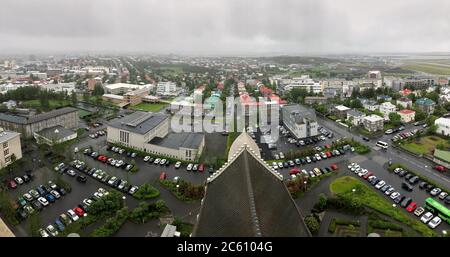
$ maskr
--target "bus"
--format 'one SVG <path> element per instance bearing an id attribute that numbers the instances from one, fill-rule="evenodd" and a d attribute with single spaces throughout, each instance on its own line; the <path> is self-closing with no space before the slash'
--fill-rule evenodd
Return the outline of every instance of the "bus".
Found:
<path id="1" fill-rule="evenodd" d="M 440 203 L 432 198 L 427 198 L 425 201 L 425 208 L 429 211 L 435 215 L 437 215 L 449 224 L 450 224 L 450 210 Z"/>
<path id="2" fill-rule="evenodd" d="M 388 143 L 382 141 L 378 141 L 376 144 L 376 146 L 377 146 L 381 148 L 386 149 L 388 148 Z"/>

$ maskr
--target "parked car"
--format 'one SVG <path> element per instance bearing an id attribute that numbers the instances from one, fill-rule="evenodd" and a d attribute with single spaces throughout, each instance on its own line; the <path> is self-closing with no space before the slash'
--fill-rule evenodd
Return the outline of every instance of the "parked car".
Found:
<path id="1" fill-rule="evenodd" d="M 81 183 L 86 183 L 87 179 L 85 176 L 79 175 L 77 177 L 77 181 Z"/>
<path id="2" fill-rule="evenodd" d="M 56 237 L 58 235 L 58 231 L 56 229 L 53 225 L 48 225 L 46 228 L 46 230 L 51 236 Z"/>
<path id="3" fill-rule="evenodd" d="M 435 196 L 441 193 L 442 190 L 441 189 L 436 187 L 435 189 L 434 187 L 433 191 L 432 189 L 430 193 L 432 196 Z"/>
<path id="4" fill-rule="evenodd" d="M 419 207 L 415 209 L 414 214 L 415 215 L 419 217 L 420 216 L 425 212 L 425 209 L 423 207 Z"/>
<path id="5" fill-rule="evenodd" d="M 385 185 L 387 183 L 383 180 L 382 180 L 378 182 L 375 186 L 376 189 L 379 189 Z"/>
<path id="6" fill-rule="evenodd" d="M 38 230 L 38 232 L 41 237 L 50 237 L 49 233 L 45 230 L 41 228 L 41 229 Z"/>
<path id="7" fill-rule="evenodd" d="M 409 197 L 405 197 L 407 198 L 404 198 L 400 204 L 401 207 L 405 208 L 409 206 L 409 205 L 412 201 L 413 200 Z"/>
<path id="8" fill-rule="evenodd" d="M 448 195 L 448 193 L 446 192 L 441 192 L 439 195 L 439 199 L 444 200 Z"/>
<path id="9" fill-rule="evenodd" d="M 420 219 L 422 222 L 426 224 L 427 223 L 434 217 L 432 213 L 430 212 L 428 212 L 424 214 Z"/>
<path id="10" fill-rule="evenodd" d="M 75 222 L 79 220 L 79 216 L 73 211 L 75 210 L 70 209 L 67 211 L 67 215 L 71 218 L 70 219 Z"/>
<path id="11" fill-rule="evenodd" d="M 442 221 L 440 217 L 439 216 L 435 216 L 430 222 L 429 220 L 428 226 L 433 229 L 437 227 L 437 226 L 441 224 Z"/>
<path id="12" fill-rule="evenodd" d="M 49 205 L 49 201 L 45 198 L 43 197 L 39 197 L 38 200 L 44 207 Z"/>
<path id="13" fill-rule="evenodd" d="M 174 167 L 177 169 L 181 167 L 181 162 L 179 161 L 175 163 Z"/>
<path id="14" fill-rule="evenodd" d="M 402 184 L 402 188 L 406 190 L 411 192 L 412 190 L 413 192 L 413 186 L 408 183 L 404 182 Z"/>

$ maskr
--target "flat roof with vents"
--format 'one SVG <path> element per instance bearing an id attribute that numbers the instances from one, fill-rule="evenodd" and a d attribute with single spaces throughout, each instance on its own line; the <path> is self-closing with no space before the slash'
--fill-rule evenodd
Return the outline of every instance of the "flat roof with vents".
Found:
<path id="1" fill-rule="evenodd" d="M 167 120 L 170 116 L 163 114 L 138 111 L 131 114 L 121 118 L 114 119 L 108 123 L 109 126 L 123 130 L 135 133 L 141 134 L 145 134 Z"/>

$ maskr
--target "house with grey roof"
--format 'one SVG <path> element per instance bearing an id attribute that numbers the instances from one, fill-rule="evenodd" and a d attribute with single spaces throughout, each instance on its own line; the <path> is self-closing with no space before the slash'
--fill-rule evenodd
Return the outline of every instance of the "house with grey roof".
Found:
<path id="1" fill-rule="evenodd" d="M 57 109 L 47 112 L 38 114 L 28 113 L 20 113 L 4 112 L 0 112 L 0 126 L 8 130 L 14 131 L 20 133 L 23 137 L 28 138 L 33 137 L 35 132 L 38 132 L 46 128 L 57 126 L 61 126 L 67 128 L 76 128 L 78 125 L 78 109 L 70 107 L 66 107 L 64 108 Z"/>
<path id="2" fill-rule="evenodd" d="M 39 144 L 46 144 L 51 146 L 52 145 L 62 143 L 67 141 L 72 140 L 77 138 L 77 132 L 73 130 L 67 129 L 61 126 L 58 125 L 56 126 L 44 129 L 38 132 L 34 132 L 34 137 Z"/>
<path id="3" fill-rule="evenodd" d="M 352 125 L 357 126 L 361 125 L 362 123 L 363 118 L 366 117 L 366 114 L 355 109 L 352 109 L 347 112 L 347 118 L 346 120 L 350 122 Z"/>

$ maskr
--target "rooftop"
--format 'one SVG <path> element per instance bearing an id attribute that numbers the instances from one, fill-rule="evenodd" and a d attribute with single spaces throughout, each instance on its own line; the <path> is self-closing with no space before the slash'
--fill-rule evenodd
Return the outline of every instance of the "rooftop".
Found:
<path id="1" fill-rule="evenodd" d="M 336 108 L 336 109 L 340 111 L 347 111 L 351 109 L 343 105 L 339 105 L 334 107 Z"/>
<path id="2" fill-rule="evenodd" d="M 66 107 L 58 109 L 57 109 L 47 112 L 39 114 L 32 116 L 21 115 L 9 113 L 0 113 L 0 120 L 4 120 L 10 122 L 22 124 L 29 124 L 45 120 L 73 112 L 78 112 L 78 109 L 71 107 Z"/>
<path id="3" fill-rule="evenodd" d="M 174 149 L 183 148 L 197 149 L 201 144 L 202 143 L 204 138 L 204 134 L 198 133 L 169 133 L 166 137 L 162 138 L 158 137 L 153 138 L 149 143 L 152 144 L 165 147 Z"/>
<path id="4" fill-rule="evenodd" d="M 347 114 L 347 115 L 355 117 L 359 117 L 367 115 L 366 114 L 360 111 L 353 109 L 352 109 L 348 111 Z"/>
<path id="5" fill-rule="evenodd" d="M 0 131 L 0 144 L 1 144 L 10 140 L 16 137 L 20 136 L 20 133 L 15 132 L 11 131 L 4 131 L 2 128 Z"/>
<path id="6" fill-rule="evenodd" d="M 58 125 L 59 126 L 55 126 L 47 128 L 46 128 L 38 132 L 35 132 L 39 135 L 47 139 L 52 140 L 57 140 L 65 138 L 74 134 L 76 134 L 77 133 L 69 129 L 67 129 L 62 126 Z"/>
<path id="7" fill-rule="evenodd" d="M 111 120 L 108 124 L 109 126 L 134 133 L 145 134 L 156 127 L 169 118 L 167 115 L 163 114 L 154 113 L 139 111 L 135 112 L 122 118 L 118 118 Z"/>
<path id="8" fill-rule="evenodd" d="M 417 99 L 415 103 L 421 105 L 432 105 L 436 103 L 432 100 L 428 98 L 419 98 L 421 99 Z"/>
<path id="9" fill-rule="evenodd" d="M 407 109 L 406 109 L 399 111 L 399 113 L 404 114 L 410 114 L 415 113 L 415 111 Z"/>
<path id="10" fill-rule="evenodd" d="M 238 141 L 240 151 L 232 153 L 234 157 L 220 170 L 213 175 L 213 179 L 208 179 L 205 195 L 201 205 L 197 223 L 194 228 L 193 236 L 206 237 L 229 237 L 294 236 L 307 237 L 311 235 L 303 220 L 303 217 L 281 178 L 266 164 L 256 155 L 254 150 L 244 145 L 240 145 Z"/>
<path id="11" fill-rule="evenodd" d="M 385 120 L 381 117 L 377 115 L 371 114 L 373 115 L 367 116 L 363 119 L 369 120 L 367 121 L 372 122 L 377 122 L 381 120 L 382 121 L 383 121 Z"/>

